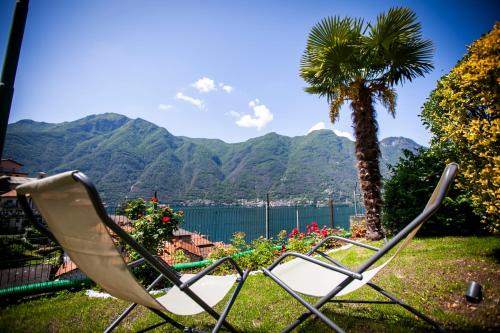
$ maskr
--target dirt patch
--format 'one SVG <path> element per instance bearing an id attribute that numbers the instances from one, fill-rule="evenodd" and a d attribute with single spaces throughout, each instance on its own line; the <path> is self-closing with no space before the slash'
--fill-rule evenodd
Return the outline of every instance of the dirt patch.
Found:
<path id="1" fill-rule="evenodd" d="M 500 328 L 500 265 L 496 264 L 488 263 L 484 261 L 460 260 L 456 260 L 455 264 L 458 269 L 454 270 L 454 274 L 449 274 L 449 277 L 443 276 L 461 287 L 445 295 L 441 301 L 444 309 L 448 312 L 456 314 L 475 324 L 480 328 L 487 330 L 498 331 Z M 483 299 L 478 303 L 471 303 L 466 300 L 464 295 L 466 290 L 467 283 L 474 280 L 482 286 L 483 294 Z"/>

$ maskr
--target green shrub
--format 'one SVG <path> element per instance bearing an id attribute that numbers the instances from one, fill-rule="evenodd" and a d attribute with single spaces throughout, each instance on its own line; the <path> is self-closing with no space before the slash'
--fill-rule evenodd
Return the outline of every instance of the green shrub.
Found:
<path id="1" fill-rule="evenodd" d="M 383 224 L 389 233 L 395 234 L 421 213 L 436 186 L 445 167 L 444 160 L 437 151 L 421 149 L 417 155 L 409 151 L 404 151 L 403 156 L 397 165 L 389 168 L 392 178 L 385 183 L 383 219 Z M 469 235 L 481 232 L 480 218 L 474 214 L 469 194 L 453 184 L 441 207 L 433 217 L 424 223 L 419 233 L 423 235 Z"/>
<path id="2" fill-rule="evenodd" d="M 174 263 L 176 264 L 190 262 L 190 260 L 188 256 L 186 256 L 186 255 L 182 249 L 178 249 L 173 253 L 172 258 Z"/>
<path id="3" fill-rule="evenodd" d="M 214 262 L 225 257 L 233 255 L 239 252 L 233 245 L 226 245 L 224 246 L 216 246 L 208 256 L 208 258 Z M 223 275 L 230 274 L 235 274 L 232 264 L 226 262 L 219 266 L 217 270 L 213 273 Z"/>
<path id="4" fill-rule="evenodd" d="M 311 247 L 308 243 L 305 238 L 289 238 L 288 242 L 287 243 L 287 251 L 292 252 L 305 253 L 309 251 Z"/>
<path id="5" fill-rule="evenodd" d="M 146 208 L 146 202 L 144 199 L 141 198 L 128 201 L 125 205 L 124 211 L 126 216 L 131 220 L 136 220 L 140 218 L 145 214 Z"/>
<path id="6" fill-rule="evenodd" d="M 252 244 L 253 251 L 248 255 L 242 257 L 242 259 L 248 259 L 250 265 L 244 268 L 249 268 L 252 270 L 260 269 L 264 267 L 268 266 L 273 262 L 277 255 L 277 250 L 274 249 L 275 245 L 271 240 L 265 239 L 264 237 L 260 237 L 253 241 Z"/>
<path id="7" fill-rule="evenodd" d="M 134 200 L 134 204 L 129 207 L 130 209 L 128 214 L 139 217 L 131 223 L 133 223 L 133 227 L 130 235 L 150 252 L 154 254 L 159 254 L 161 248 L 165 241 L 171 240 L 173 233 L 183 221 L 184 216 L 182 211 L 175 211 L 171 208 L 167 206 L 163 206 L 159 205 L 158 200 L 153 197 L 147 204 L 143 214 L 138 213 L 142 208 L 141 199 Z M 134 271 L 139 279 L 146 280 L 152 279 L 157 274 L 155 270 L 146 265 L 142 265 L 134 269 Z M 142 258 L 134 249 L 127 244 L 124 245 L 128 253 L 130 262 Z"/>

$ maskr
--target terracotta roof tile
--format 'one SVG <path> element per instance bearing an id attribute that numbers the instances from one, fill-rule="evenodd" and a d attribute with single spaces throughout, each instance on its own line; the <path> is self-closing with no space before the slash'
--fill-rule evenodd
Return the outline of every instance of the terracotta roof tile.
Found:
<path id="1" fill-rule="evenodd" d="M 17 197 L 17 193 L 16 190 L 10 190 L 10 191 L 3 194 L 0 196 L 6 198 Z"/>

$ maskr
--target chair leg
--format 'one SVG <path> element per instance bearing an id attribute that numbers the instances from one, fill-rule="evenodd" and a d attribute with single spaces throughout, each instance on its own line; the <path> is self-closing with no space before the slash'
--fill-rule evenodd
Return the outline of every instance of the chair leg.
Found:
<path id="1" fill-rule="evenodd" d="M 108 333 L 110 332 L 119 325 L 119 323 L 133 310 L 137 305 L 136 303 L 132 303 L 121 313 L 119 317 L 118 317 L 108 326 L 104 332 L 104 333 Z"/>
<path id="2" fill-rule="evenodd" d="M 407 304 L 398 299 L 392 295 L 390 294 L 382 288 L 370 282 L 366 284 L 376 291 L 388 298 L 395 303 L 401 306 L 418 317 L 435 327 L 438 331 L 442 332 L 446 332 L 443 327 L 426 315 Z"/>
<path id="3" fill-rule="evenodd" d="M 301 297 L 270 271 L 264 268 L 263 272 L 271 278 L 281 287 L 310 311 L 305 313 L 298 318 L 295 322 L 284 330 L 281 332 L 288 332 L 290 331 L 312 314 L 313 314 L 325 323 L 329 327 L 336 332 L 341 333 L 345 333 L 345 331 L 332 321 L 320 311 L 315 307 L 310 304 Z"/>
<path id="4" fill-rule="evenodd" d="M 163 319 L 168 323 L 182 331 L 184 331 L 186 328 L 187 327 L 183 325 L 171 318 L 161 311 L 151 308 L 147 308 L 159 316 Z"/>
<path id="5" fill-rule="evenodd" d="M 224 324 L 225 320 L 235 301 L 237 296 L 239 293 L 249 273 L 249 269 L 247 269 L 243 274 L 236 288 L 226 306 L 217 323 L 212 332 L 217 333 L 220 329 L 223 324 Z M 226 327 L 231 330 L 232 327 Z"/>

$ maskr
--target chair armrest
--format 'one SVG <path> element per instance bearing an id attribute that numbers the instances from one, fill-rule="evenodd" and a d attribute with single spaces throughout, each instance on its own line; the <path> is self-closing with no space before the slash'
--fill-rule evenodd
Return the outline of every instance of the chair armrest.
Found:
<path id="1" fill-rule="evenodd" d="M 323 261 L 314 258 L 304 254 L 292 252 L 289 252 L 282 255 L 269 266 L 268 269 L 270 271 L 276 267 L 279 263 L 289 256 L 297 257 L 302 259 L 316 264 L 328 269 L 333 270 L 340 273 L 348 276 L 358 280 L 362 280 L 363 278 L 362 274 L 357 273 L 345 268 L 340 267 L 331 265 Z"/>
<path id="2" fill-rule="evenodd" d="M 144 263 L 148 263 L 145 258 L 141 258 L 131 262 L 127 263 L 127 267 L 131 269 L 136 267 Z M 157 255 L 152 256 L 157 259 L 163 264 L 164 264 L 164 260 L 159 256 Z M 182 275 L 179 272 L 175 271 L 174 272 L 177 278 L 178 278 Z M 164 275 L 164 273 L 160 273 L 163 275 Z M 149 264 L 151 265 L 150 262 Z M 153 267 L 152 265 L 151 267 Z"/>
<path id="3" fill-rule="evenodd" d="M 311 255 L 313 253 L 325 243 L 333 239 L 342 241 L 348 243 L 374 251 L 379 251 L 380 249 L 374 246 L 373 246 L 359 242 L 353 240 L 338 236 L 329 236 L 324 239 L 312 249 L 308 252 L 307 251 L 307 255 Z"/>
<path id="4" fill-rule="evenodd" d="M 208 274 L 212 271 L 214 270 L 223 263 L 227 261 L 233 266 L 240 276 L 242 278 L 244 277 L 244 273 L 232 257 L 228 256 L 221 259 L 212 264 L 179 286 L 179 289 L 182 290 L 186 289 L 199 280 L 204 276 Z"/>
<path id="5" fill-rule="evenodd" d="M 145 260 L 144 258 L 140 258 L 140 259 L 127 263 L 127 266 L 130 268 L 134 268 L 138 266 L 144 262 Z"/>

